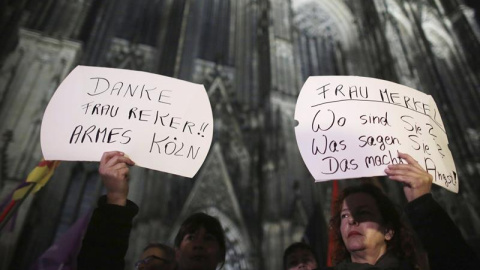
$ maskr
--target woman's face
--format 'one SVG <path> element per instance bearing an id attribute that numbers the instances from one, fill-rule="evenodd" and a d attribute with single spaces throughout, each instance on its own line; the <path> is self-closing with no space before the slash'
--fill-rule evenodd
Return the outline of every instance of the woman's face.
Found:
<path id="1" fill-rule="evenodd" d="M 215 270 L 217 265 L 221 262 L 221 249 L 217 238 L 213 235 L 209 233 L 202 227 L 192 233 L 186 234 L 183 238 L 179 248 L 176 251 L 176 256 L 179 270 L 189 270 L 193 269 L 204 270 Z"/>
<path id="2" fill-rule="evenodd" d="M 288 255 L 286 259 L 286 269 L 289 270 L 310 270 L 317 269 L 317 264 L 316 260 L 310 250 L 304 249 L 297 249 Z"/>
<path id="3" fill-rule="evenodd" d="M 340 215 L 341 221 L 340 229 L 343 241 L 352 258 L 353 262 L 356 254 L 360 254 L 378 258 L 386 252 L 387 245 L 387 241 L 393 237 L 393 230 L 387 230 L 383 225 L 383 220 L 375 201 L 373 197 L 365 193 L 355 193 L 346 197 L 343 202 Z"/>

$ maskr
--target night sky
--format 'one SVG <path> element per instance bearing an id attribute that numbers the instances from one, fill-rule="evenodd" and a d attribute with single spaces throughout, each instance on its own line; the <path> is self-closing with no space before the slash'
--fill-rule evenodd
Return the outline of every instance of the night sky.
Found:
<path id="1" fill-rule="evenodd" d="M 471 7 L 476 11 L 475 16 L 478 22 L 480 23 L 480 0 L 464 0 L 465 4 Z"/>
<path id="2" fill-rule="evenodd" d="M 477 11 L 480 5 L 480 1 L 478 0 L 464 0 L 465 3 L 470 6 L 476 9 Z"/>

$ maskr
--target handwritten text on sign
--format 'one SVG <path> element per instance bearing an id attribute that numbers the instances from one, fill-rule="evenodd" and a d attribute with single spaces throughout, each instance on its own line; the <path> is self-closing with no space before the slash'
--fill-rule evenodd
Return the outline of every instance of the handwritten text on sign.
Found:
<path id="1" fill-rule="evenodd" d="M 408 153 L 420 163 L 433 177 L 434 183 L 458 193 L 458 181 L 444 126 L 437 107 L 431 96 L 399 84 L 377 79 L 351 76 L 318 76 L 309 78 L 303 86 L 296 105 L 295 118 L 299 123 L 295 129 L 298 145 L 302 156 L 309 170 L 317 181 L 385 175 L 384 170 L 388 164 L 405 163 L 398 156 L 397 151 Z"/>
<path id="2" fill-rule="evenodd" d="M 213 117 L 208 97 L 203 86 L 172 78 L 144 72 L 107 68 L 78 66 L 69 74 L 56 91 L 48 105 L 43 118 L 41 133 L 41 144 L 44 158 L 48 160 L 68 160 L 99 161 L 103 152 L 115 150 L 123 151 L 139 166 L 189 177 L 193 177 L 200 167 L 206 157 L 212 140 L 213 130 Z"/>

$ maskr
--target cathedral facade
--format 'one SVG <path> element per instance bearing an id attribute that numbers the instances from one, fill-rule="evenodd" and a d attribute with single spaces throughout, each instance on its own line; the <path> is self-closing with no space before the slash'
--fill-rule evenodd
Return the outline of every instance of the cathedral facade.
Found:
<path id="1" fill-rule="evenodd" d="M 433 96 L 441 112 L 446 128 L 460 181 L 460 191 L 457 195 L 438 187 L 433 189 L 434 196 L 448 212 L 471 245 L 480 253 L 480 216 L 478 212 L 480 188 L 480 126 L 478 118 L 480 98 L 480 31 L 472 10 L 458 0 L 208 0 L 26 0 L 1 2 L 0 85 L 0 199 L 4 200 L 42 158 L 40 147 L 40 129 L 43 112 L 55 89 L 76 65 L 98 66 L 145 71 L 178 78 L 205 85 L 211 103 L 214 119 L 214 138 L 208 155 L 200 171 L 191 179 L 136 167 L 131 170 L 129 198 L 140 206 L 140 211 L 135 220 L 126 261 L 127 268 L 132 268 L 143 247 L 150 242 L 171 243 L 181 221 L 191 213 L 202 211 L 218 217 L 224 227 L 227 240 L 227 260 L 223 269 L 282 269 L 282 252 L 290 243 L 304 239 L 316 249 L 322 265 L 326 260 L 328 220 L 330 216 L 331 182 L 315 183 L 299 155 L 294 132 L 294 113 L 297 96 L 306 78 L 315 75 L 350 75 L 372 77 L 391 81 L 412 87 Z M 14 219 L 0 234 L 0 269 L 26 269 L 76 221 L 89 213 L 103 191 L 97 172 L 98 163 L 63 161 L 48 184 L 40 191 L 23 202 Z M 399 185 L 378 179 L 386 192 L 401 206 L 405 202 Z M 339 181 L 340 186 L 354 184 L 355 180 Z"/>

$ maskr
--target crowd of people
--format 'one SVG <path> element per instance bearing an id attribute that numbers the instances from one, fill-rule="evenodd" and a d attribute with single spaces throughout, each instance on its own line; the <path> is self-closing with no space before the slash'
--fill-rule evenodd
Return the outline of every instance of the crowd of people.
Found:
<path id="1" fill-rule="evenodd" d="M 333 266 L 328 267 L 319 265 L 314 251 L 308 244 L 299 242 L 291 245 L 284 251 L 283 262 L 284 270 L 336 269 L 341 270 L 360 269 L 398 269 L 402 270 L 415 269 L 478 269 L 480 262 L 472 248 L 466 243 L 459 230 L 447 214 L 433 198 L 431 194 L 432 177 L 409 154 L 399 153 L 399 157 L 406 163 L 390 165 L 384 170 L 388 178 L 401 184 L 406 198 L 408 202 L 404 210 L 405 220 L 395 205 L 381 189 L 372 184 L 364 184 L 346 187 L 334 204 L 334 212 L 330 220 L 330 232 L 334 239 Z M 120 151 L 105 152 L 100 161 L 99 174 L 108 193 L 101 197 L 89 223 L 78 258 L 78 269 L 125 269 L 125 258 L 133 219 L 138 212 L 138 207 L 127 199 L 129 168 L 135 163 Z M 220 223 L 216 218 L 204 213 L 195 213 L 187 218 L 181 225 L 175 238 L 173 248 L 163 244 L 155 243 L 148 245 L 135 265 L 135 269 L 178 270 L 214 270 L 222 267 L 226 256 L 225 234 Z M 420 243 L 427 257 L 426 263 L 421 263 L 416 241 Z"/>

